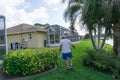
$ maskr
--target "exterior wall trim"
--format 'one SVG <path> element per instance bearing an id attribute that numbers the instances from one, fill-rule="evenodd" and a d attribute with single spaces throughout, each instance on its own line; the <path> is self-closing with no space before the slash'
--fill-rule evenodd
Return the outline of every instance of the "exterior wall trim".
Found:
<path id="1" fill-rule="evenodd" d="M 43 32 L 48 32 L 45 30 L 33 30 L 29 31 L 25 31 L 21 32 L 10 33 L 6 35 L 18 34 L 31 32 L 40 32 L 38 31 Z"/>

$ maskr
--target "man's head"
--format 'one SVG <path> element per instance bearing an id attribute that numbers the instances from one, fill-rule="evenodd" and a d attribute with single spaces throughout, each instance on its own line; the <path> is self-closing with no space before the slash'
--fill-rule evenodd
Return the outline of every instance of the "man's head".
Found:
<path id="1" fill-rule="evenodd" d="M 63 35 L 62 38 L 63 39 L 67 38 L 67 36 L 65 35 Z"/>

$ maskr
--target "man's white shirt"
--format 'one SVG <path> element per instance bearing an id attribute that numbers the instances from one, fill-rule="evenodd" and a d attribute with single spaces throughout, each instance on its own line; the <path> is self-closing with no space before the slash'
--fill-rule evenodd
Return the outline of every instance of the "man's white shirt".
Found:
<path id="1" fill-rule="evenodd" d="M 62 45 L 62 53 L 67 53 L 71 52 L 70 48 L 71 42 L 69 39 L 63 39 L 60 41 L 60 45 Z"/>

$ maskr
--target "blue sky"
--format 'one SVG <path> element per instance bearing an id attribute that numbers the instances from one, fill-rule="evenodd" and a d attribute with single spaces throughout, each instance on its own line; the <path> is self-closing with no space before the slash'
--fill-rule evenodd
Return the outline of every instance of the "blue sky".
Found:
<path id="1" fill-rule="evenodd" d="M 35 23 L 40 23 L 42 24 L 49 23 L 50 25 L 57 24 L 67 28 L 69 27 L 69 23 L 66 23 L 64 20 L 63 15 L 66 8 L 67 4 L 65 4 L 61 3 L 61 0 L 1 0 L 0 5 L 0 15 L 4 15 L 6 18 L 6 20 L 7 28 L 23 23 L 27 23 L 33 25 Z M 81 31 L 79 28 L 79 26 L 76 26 L 77 31 L 78 29 L 79 34 L 80 34 L 84 35 L 84 31 Z"/>

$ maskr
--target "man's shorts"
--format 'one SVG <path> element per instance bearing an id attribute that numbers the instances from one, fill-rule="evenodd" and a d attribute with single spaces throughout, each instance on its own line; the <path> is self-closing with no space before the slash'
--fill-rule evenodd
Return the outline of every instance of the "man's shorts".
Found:
<path id="1" fill-rule="evenodd" d="M 72 53 L 70 52 L 68 53 L 62 53 L 62 56 L 64 60 L 67 60 L 69 56 L 70 60 L 72 57 Z"/>

